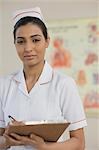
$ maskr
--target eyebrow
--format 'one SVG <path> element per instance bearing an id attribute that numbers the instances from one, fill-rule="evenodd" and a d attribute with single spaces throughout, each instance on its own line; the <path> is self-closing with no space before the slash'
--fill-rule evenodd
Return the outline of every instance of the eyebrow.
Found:
<path id="1" fill-rule="evenodd" d="M 39 36 L 40 37 L 42 36 L 38 34 L 34 34 L 36 35 L 32 35 L 30 36 L 31 38 Z M 20 39 L 24 39 L 24 37 L 22 37 L 18 36 L 17 39 L 22 38 Z"/>

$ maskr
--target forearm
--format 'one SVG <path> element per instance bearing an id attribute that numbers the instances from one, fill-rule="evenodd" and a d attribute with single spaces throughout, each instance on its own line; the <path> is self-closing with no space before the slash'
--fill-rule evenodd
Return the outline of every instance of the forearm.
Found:
<path id="1" fill-rule="evenodd" d="M 84 150 L 84 144 L 81 143 L 78 138 L 73 138 L 75 137 L 71 138 L 68 140 L 63 142 L 51 143 L 46 143 L 44 149 L 45 150 L 54 150 L 52 149 L 57 150 L 61 150 L 59 149 L 66 150 Z"/>
<path id="2" fill-rule="evenodd" d="M 0 137 L 0 150 L 7 150 L 8 146 L 7 147 L 6 142 L 5 137 L 1 136 Z"/>

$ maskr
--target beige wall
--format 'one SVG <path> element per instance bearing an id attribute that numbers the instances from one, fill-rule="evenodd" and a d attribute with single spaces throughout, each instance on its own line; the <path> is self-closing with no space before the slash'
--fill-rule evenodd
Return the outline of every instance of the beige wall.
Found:
<path id="1" fill-rule="evenodd" d="M 2 72 L 2 34 L 0 34 L 0 75 Z M 0 19 L 1 17 L 0 22 L 0 33 L 2 33 L 2 13 L 1 15 L 2 6 L 0 4 Z"/>
<path id="2" fill-rule="evenodd" d="M 3 75 L 12 72 L 13 70 L 17 70 L 20 66 L 20 63 L 17 56 L 16 57 L 16 52 L 14 47 L 13 40 L 12 32 L 11 27 L 12 29 L 11 15 L 14 10 L 22 8 L 27 8 L 36 6 L 40 6 L 44 15 L 45 20 L 63 19 L 70 18 L 74 18 L 79 17 L 77 18 L 93 17 L 99 15 L 98 12 L 97 8 L 98 4 L 98 0 L 29 0 L 23 4 L 23 1 L 25 0 L 1 0 L 0 3 L 0 19 L 1 17 L 0 24 L 0 68 L 0 74 Z M 88 127 L 85 129 L 86 133 L 86 145 L 88 150 L 99 150 L 99 118 L 87 118 L 88 123 Z"/>

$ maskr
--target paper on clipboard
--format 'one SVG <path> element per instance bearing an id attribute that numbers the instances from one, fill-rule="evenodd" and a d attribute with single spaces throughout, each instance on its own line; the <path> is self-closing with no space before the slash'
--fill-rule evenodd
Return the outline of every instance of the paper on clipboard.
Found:
<path id="1" fill-rule="evenodd" d="M 71 124 L 66 121 L 39 121 L 41 122 L 37 121 L 31 121 L 33 122 L 29 121 L 31 122 L 25 122 L 25 124 L 23 125 L 10 125 L 9 128 L 8 132 L 9 134 L 11 133 L 15 133 L 21 135 L 31 135 L 29 134 L 33 133 L 38 136 L 42 137 L 45 141 L 56 142 L 59 138 L 69 125 L 69 124 Z"/>

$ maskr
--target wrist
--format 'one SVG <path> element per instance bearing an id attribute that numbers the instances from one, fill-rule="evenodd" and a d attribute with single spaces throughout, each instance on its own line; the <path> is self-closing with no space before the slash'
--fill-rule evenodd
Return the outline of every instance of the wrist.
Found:
<path id="1" fill-rule="evenodd" d="M 47 150 L 48 149 L 48 145 L 45 141 L 43 144 L 44 145 L 42 145 L 40 150 Z"/>
<path id="2" fill-rule="evenodd" d="M 47 147 L 45 142 L 36 147 L 38 150 L 47 150 Z M 33 144 L 33 146 L 34 146 L 34 145 Z"/>
<path id="3" fill-rule="evenodd" d="M 0 136 L 0 150 L 3 150 L 9 148 L 9 146 L 6 142 L 6 138 L 4 136 Z"/>
<path id="4" fill-rule="evenodd" d="M 10 146 L 7 141 L 5 137 L 3 135 L 3 147 L 6 149 L 10 148 Z"/>

